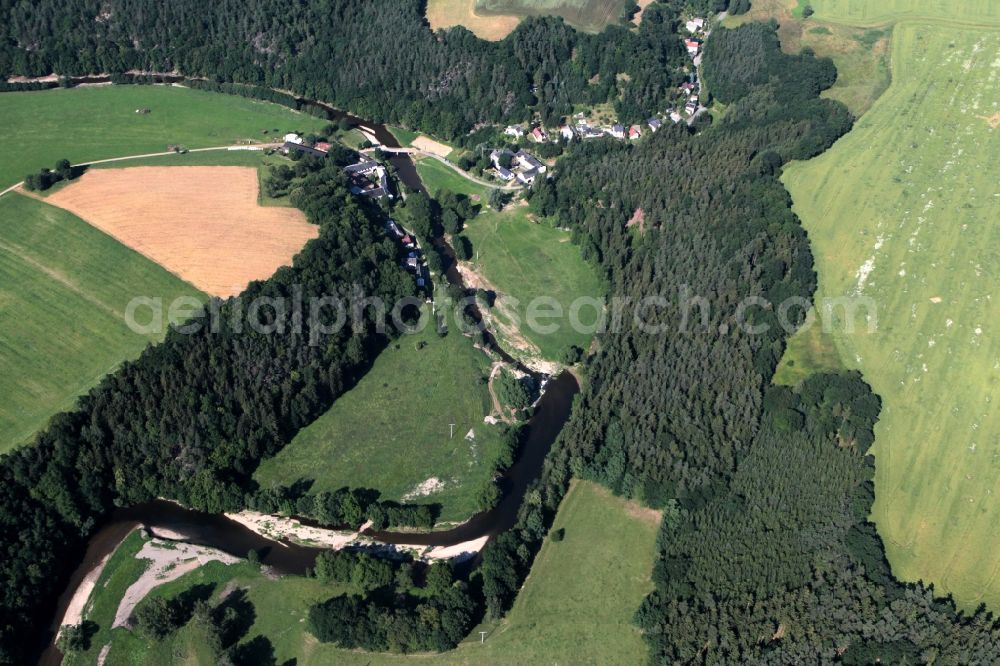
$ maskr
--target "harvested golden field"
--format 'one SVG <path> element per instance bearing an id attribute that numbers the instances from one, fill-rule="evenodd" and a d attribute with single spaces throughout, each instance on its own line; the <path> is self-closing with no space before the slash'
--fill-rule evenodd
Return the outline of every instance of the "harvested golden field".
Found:
<path id="1" fill-rule="evenodd" d="M 452 146 L 445 144 L 434 140 L 422 135 L 420 135 L 412 141 L 411 145 L 415 148 L 438 156 L 446 159 L 453 150 Z"/>
<path id="2" fill-rule="evenodd" d="M 489 16 L 481 15 L 476 12 L 476 0 L 427 0 L 426 16 L 432 30 L 436 30 L 461 25 L 465 27 L 481 38 L 492 41 L 497 41 L 502 39 L 512 32 L 520 22 L 521 18 L 517 16 L 503 15 L 495 15 Z"/>
<path id="3" fill-rule="evenodd" d="M 46 198 L 46 202 L 64 208 L 207 293 L 223 297 L 239 294 L 251 280 L 268 278 L 280 267 L 288 264 L 305 243 L 318 235 L 318 227 L 307 222 L 301 211 L 293 208 L 258 206 L 258 179 L 256 169 L 245 167 L 136 167 L 132 168 L 90 170 L 78 180 Z"/>

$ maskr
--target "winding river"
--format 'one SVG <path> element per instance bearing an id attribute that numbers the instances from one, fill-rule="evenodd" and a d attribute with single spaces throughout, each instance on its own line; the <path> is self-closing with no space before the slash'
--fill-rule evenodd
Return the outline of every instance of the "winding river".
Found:
<path id="1" fill-rule="evenodd" d="M 83 559 L 71 576 L 64 593 L 60 596 L 50 630 L 54 634 L 76 590 L 87 575 L 100 565 L 132 530 L 142 525 L 153 533 L 182 534 L 187 542 L 214 548 L 243 558 L 251 549 L 258 552 L 261 562 L 279 573 L 301 575 L 314 566 L 316 557 L 323 549 L 269 539 L 224 516 L 187 509 L 169 501 L 159 500 L 114 511 L 99 530 L 89 538 Z M 571 373 L 566 371 L 549 381 L 527 426 L 527 434 L 518 459 L 501 479 L 502 499 L 494 509 L 478 514 L 452 529 L 425 533 L 378 531 L 365 531 L 364 536 L 386 544 L 450 546 L 486 536 L 492 537 L 512 527 L 528 487 L 540 475 L 545 458 L 570 414 L 574 396 L 579 392 L 579 385 Z M 369 122 L 338 110 L 321 102 L 299 99 L 300 105 L 321 108 L 332 122 L 346 118 L 351 125 L 362 127 L 386 147 L 400 147 L 395 138 L 384 125 Z M 406 154 L 391 157 L 398 178 L 410 189 L 425 190 L 414 165 Z M 489 332 L 484 332 L 487 345 L 505 361 L 537 376 L 503 351 Z M 62 656 L 51 642 L 39 662 L 45 666 L 59 664 Z M 446 276 L 450 283 L 463 285 L 461 275 L 452 264 Z M 442 237 L 433 242 L 446 255 L 454 258 L 454 252 Z M 480 323 L 482 314 L 471 305 L 473 318 Z M 100 77 L 88 77 L 87 82 L 105 82 Z"/>

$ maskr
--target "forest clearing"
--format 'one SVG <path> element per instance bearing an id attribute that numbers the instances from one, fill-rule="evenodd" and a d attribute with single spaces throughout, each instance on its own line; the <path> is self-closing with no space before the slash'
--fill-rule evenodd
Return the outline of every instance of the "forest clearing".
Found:
<path id="1" fill-rule="evenodd" d="M 453 326 L 445 338 L 438 335 L 432 318 L 423 332 L 403 336 L 378 356 L 369 372 L 328 411 L 303 430 L 273 458 L 263 461 L 253 477 L 263 486 L 290 485 L 305 478 L 314 481 L 310 492 L 333 491 L 345 486 L 371 488 L 380 492 L 383 500 L 441 504 L 441 521 L 463 521 L 477 512 L 479 493 L 491 480 L 501 438 L 499 426 L 483 422 L 493 409 L 485 381 L 491 359 Z"/>
<path id="2" fill-rule="evenodd" d="M 76 181 L 46 198 L 46 202 L 67 210 L 209 294 L 225 297 L 240 293 L 251 280 L 268 278 L 280 267 L 288 264 L 306 242 L 318 235 L 318 228 L 308 223 L 301 211 L 291 208 L 258 206 L 258 178 L 256 169 L 240 167 L 134 167 L 136 168 L 91 170 Z"/>
<path id="3" fill-rule="evenodd" d="M 877 327 L 869 333 L 864 315 L 857 317 L 855 334 L 846 332 L 843 317 L 836 318 L 833 339 L 845 366 L 860 369 L 884 402 L 876 432 L 876 498 L 873 513 L 895 575 L 904 580 L 934 583 L 936 593 L 952 593 L 961 608 L 1000 603 L 1000 566 L 994 556 L 1000 541 L 1000 506 L 994 474 L 1000 465 L 1000 410 L 998 311 L 994 302 L 1000 241 L 995 221 L 1000 218 L 999 136 L 986 120 L 1000 109 L 1000 33 L 906 20 L 895 27 L 892 39 L 893 84 L 854 128 L 824 156 L 788 167 L 783 177 L 811 239 L 820 280 L 817 297 L 868 297 L 876 309 Z M 816 4 L 820 12 L 847 6 L 829 1 Z M 970 0 L 963 7 L 985 7 Z"/>
<path id="4" fill-rule="evenodd" d="M 520 22 L 520 17 L 508 15 L 482 15 L 477 10 L 477 0 L 427 0 L 426 16 L 432 30 L 445 29 L 459 25 L 463 26 L 481 38 L 490 41 L 497 41 L 503 39 L 515 29 Z"/>
<path id="5" fill-rule="evenodd" d="M 198 290 L 70 213 L 32 198 L 13 193 L 0 198 L 0 303 L 0 364 L 4 369 L 0 382 L 0 453 L 29 440 L 55 413 L 71 408 L 78 395 L 90 389 L 124 360 L 137 357 L 149 342 L 160 341 L 165 331 L 143 336 L 128 330 L 123 316 L 128 301 L 137 294 L 157 295 L 168 301 L 180 296 L 205 297 Z"/>

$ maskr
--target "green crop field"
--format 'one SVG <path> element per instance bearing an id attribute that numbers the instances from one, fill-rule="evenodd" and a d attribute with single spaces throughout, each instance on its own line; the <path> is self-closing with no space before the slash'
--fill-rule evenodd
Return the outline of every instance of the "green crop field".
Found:
<path id="1" fill-rule="evenodd" d="M 485 379 L 489 373 L 489 358 L 453 327 L 445 338 L 439 338 L 431 322 L 422 333 L 403 336 L 379 355 L 372 368 L 353 390 L 339 398 L 330 410 L 305 429 L 275 457 L 262 463 L 254 477 L 265 487 L 275 483 L 290 484 L 300 479 L 314 479 L 313 490 L 334 490 L 345 486 L 373 488 L 381 492 L 383 499 L 401 500 L 429 479 L 437 479 L 444 487 L 426 496 L 415 494 L 410 496 L 413 502 L 438 502 L 443 508 L 439 521 L 463 521 L 476 512 L 477 495 L 490 478 L 499 450 L 499 426 L 484 423 L 484 418 L 493 410 Z M 473 439 L 465 439 L 471 430 Z M 450 424 L 455 424 L 452 438 Z"/>
<path id="2" fill-rule="evenodd" d="M 612 496 L 606 489 L 588 482 L 575 482 L 560 508 L 553 527 L 565 529 L 565 540 L 544 544 L 512 610 L 503 621 L 478 626 L 456 650 L 438 655 L 398 655 L 349 651 L 320 643 L 304 631 L 308 605 L 351 590 L 296 576 L 274 579 L 263 575 L 248 563 L 226 566 L 214 561 L 152 591 L 151 596 L 171 597 L 197 585 L 208 586 L 216 603 L 224 589 L 243 589 L 253 609 L 253 619 L 240 644 L 262 637 L 271 645 L 276 663 L 365 665 L 446 664 L 551 664 L 564 663 L 635 664 L 645 661 L 647 653 L 639 631 L 630 621 L 645 595 L 652 590 L 651 574 L 659 514 Z M 94 662 L 102 647 L 110 641 L 106 664 L 182 663 L 209 666 L 214 662 L 198 629 L 190 624 L 159 642 L 146 641 L 125 629 L 106 630 L 126 586 L 140 574 L 133 567 L 104 588 L 111 565 L 122 563 L 142 546 L 135 532 L 113 557 L 92 598 L 93 610 L 87 617 L 101 625 L 90 650 L 67 661 L 70 665 Z M 486 640 L 481 642 L 479 630 L 487 632 Z"/>
<path id="3" fill-rule="evenodd" d="M 72 407 L 76 397 L 90 388 L 125 359 L 135 358 L 148 343 L 163 337 L 136 334 L 126 326 L 124 314 L 128 302 L 136 296 L 162 297 L 166 304 L 179 295 L 205 297 L 193 287 L 69 213 L 14 192 L 0 198 L 0 365 L 0 452 L 29 440 L 55 413 Z"/>
<path id="4" fill-rule="evenodd" d="M 857 332 L 847 333 L 843 315 L 835 320 L 833 339 L 844 364 L 860 369 L 884 402 L 876 433 L 876 500 L 873 513 L 896 576 L 933 583 L 938 593 L 952 593 L 962 608 L 972 608 L 982 601 L 1000 608 L 1000 493 L 995 482 L 1000 469 L 1000 310 L 992 301 L 1000 276 L 1000 161 L 1000 32 L 904 20 L 895 27 L 892 41 L 893 84 L 851 132 L 820 158 L 788 167 L 784 178 L 811 238 L 820 278 L 819 297 L 866 296 L 875 307 L 877 326 L 869 333 L 864 316 L 856 317 Z"/>
<path id="5" fill-rule="evenodd" d="M 589 32 L 597 32 L 620 19 L 626 4 L 623 0 L 476 0 L 475 9 L 479 15 L 547 16 L 560 16 L 577 29 Z"/>
<path id="6" fill-rule="evenodd" d="M 61 157 L 77 162 L 166 151 L 168 144 L 182 144 L 190 148 L 224 145 L 246 140 L 277 141 L 288 131 L 308 132 L 321 128 L 326 121 L 274 104 L 233 96 L 170 86 L 119 86 L 115 85 L 0 94 L 0 117 L 4 120 L 0 136 L 0 190 L 21 180 L 25 175 L 42 167 L 52 167 Z M 138 108 L 149 108 L 149 114 L 136 114 Z"/>
<path id="7" fill-rule="evenodd" d="M 947 22 L 966 22 L 977 25 L 1000 25 L 1000 4 L 993 0 L 811 0 L 810 4 L 815 9 L 817 17 L 826 20 L 848 23 L 852 25 L 873 25 L 891 22 L 902 19 L 930 19 Z"/>
<path id="8" fill-rule="evenodd" d="M 570 310 L 578 299 L 602 299 L 607 291 L 593 267 L 584 261 L 579 247 L 570 242 L 570 233 L 530 219 L 525 206 L 515 206 L 500 213 L 487 209 L 468 223 L 464 232 L 471 241 L 475 255 L 471 263 L 476 270 L 501 295 L 492 311 L 500 337 L 512 353 L 524 357 L 540 356 L 548 361 L 558 361 L 563 351 L 573 344 L 587 350 L 592 336 L 585 328 L 593 325 L 599 316 L 592 304 L 581 300 L 577 320 L 585 326 L 580 332 L 573 329 Z M 551 299 L 562 309 L 562 316 L 537 319 L 540 326 L 532 327 L 528 323 L 529 305 L 538 298 Z M 547 332 L 542 326 L 557 325 L 557 331 Z M 508 327 L 516 319 L 521 325 Z M 506 299 L 517 299 L 516 305 Z"/>

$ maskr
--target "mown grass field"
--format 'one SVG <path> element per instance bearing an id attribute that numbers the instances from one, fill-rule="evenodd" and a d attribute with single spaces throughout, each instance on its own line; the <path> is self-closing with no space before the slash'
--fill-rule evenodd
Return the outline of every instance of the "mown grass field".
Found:
<path id="1" fill-rule="evenodd" d="M 952 593 L 962 608 L 973 608 L 981 602 L 1000 608 L 1000 492 L 995 481 L 1000 470 L 1000 317 L 994 300 L 1000 262 L 1000 161 L 1000 32 L 905 20 L 895 26 L 893 37 L 893 84 L 851 132 L 820 158 L 788 167 L 784 178 L 812 242 L 820 277 L 819 298 L 857 295 L 872 299 L 877 311 L 877 328 L 869 333 L 861 316 L 854 334 L 846 333 L 841 316 L 834 339 L 844 364 L 860 369 L 884 402 L 876 432 L 876 499 L 873 513 L 896 576 L 935 584 L 936 593 Z M 845 5 L 817 1 L 817 9 L 828 10 Z M 943 3 L 922 3 L 927 12 L 944 7 Z M 948 7 L 986 6 L 969 1 Z"/>
<path id="2" fill-rule="evenodd" d="M 891 22 L 902 19 L 930 19 L 938 21 L 954 22 L 963 21 L 980 26 L 991 25 L 1000 25 L 1000 4 L 993 0 L 809 0 L 817 16 L 823 19 L 857 25 L 872 25 Z"/>
<path id="3" fill-rule="evenodd" d="M 565 349 L 572 345 L 587 349 L 593 336 L 589 330 L 600 316 L 591 303 L 580 301 L 577 320 L 584 327 L 574 331 L 571 309 L 578 299 L 602 299 L 607 291 L 594 268 L 583 260 L 579 246 L 570 242 L 570 233 L 531 219 L 526 206 L 513 206 L 500 213 L 487 209 L 467 224 L 465 234 L 471 241 L 475 255 L 471 264 L 501 295 L 491 313 L 497 320 L 499 333 L 513 353 L 522 356 L 538 356 L 549 361 L 558 361 Z M 531 326 L 529 320 L 530 306 L 537 299 L 551 299 L 561 308 L 562 316 L 536 319 L 539 326 Z M 520 337 L 505 333 L 505 325 L 516 319 Z M 555 325 L 558 329 L 549 333 L 544 327 Z"/>
<path id="4" fill-rule="evenodd" d="M 433 196 L 442 189 L 469 196 L 484 206 L 486 205 L 488 189 L 462 176 L 436 159 L 428 157 L 417 157 L 415 161 L 418 174 L 429 194 Z"/>
<path id="5" fill-rule="evenodd" d="M 339 398 L 330 410 L 305 429 L 275 457 L 262 463 L 254 477 L 261 485 L 290 484 L 302 479 L 314 479 L 313 490 L 335 490 L 344 486 L 373 488 L 381 492 L 382 498 L 398 501 L 429 479 L 436 478 L 445 486 L 430 495 L 411 498 L 416 502 L 442 503 L 441 521 L 463 521 L 476 512 L 476 497 L 490 477 L 499 449 L 499 427 L 483 422 L 493 409 L 485 380 L 489 373 L 489 358 L 453 327 L 443 339 L 435 333 L 433 321 L 419 334 L 404 335 L 379 355 L 372 368 L 353 390 Z M 471 429 L 475 439 L 465 439 Z"/>
<path id="6" fill-rule="evenodd" d="M 226 145 L 246 140 L 279 141 L 289 131 L 309 132 L 321 128 L 326 121 L 274 104 L 233 96 L 170 86 L 119 86 L 115 85 L 0 94 L 0 116 L 4 121 L 0 133 L 0 189 L 22 180 L 25 175 L 42 167 L 51 168 L 61 157 L 77 162 L 165 151 L 168 144 L 182 144 L 190 148 Z M 135 114 L 137 108 L 150 108 L 149 114 Z"/>
<path id="7" fill-rule="evenodd" d="M 560 508 L 553 527 L 565 529 L 565 540 L 545 543 L 512 610 L 504 621 L 478 626 L 457 649 L 444 654 L 408 656 L 347 651 L 317 642 L 304 628 L 309 604 L 349 591 L 298 576 L 271 580 L 246 563 L 228 566 L 213 562 L 153 591 L 152 596 L 173 596 L 197 584 L 212 585 L 216 598 L 221 590 L 237 586 L 245 591 L 254 611 L 254 620 L 240 644 L 263 636 L 272 647 L 276 663 L 296 663 L 301 666 L 335 664 L 393 665 L 418 664 L 638 664 L 648 656 L 639 631 L 631 622 L 634 612 L 653 587 L 650 579 L 659 514 L 612 496 L 605 488 L 587 482 L 575 482 Z M 210 666 L 213 662 L 197 629 L 189 625 L 159 643 L 150 643 L 123 629 L 115 629 L 106 665 L 183 663 Z M 70 661 L 71 665 L 93 662 L 109 635 L 103 631 L 83 658 Z M 113 617 L 118 588 L 99 591 L 95 608 L 109 606 Z M 479 630 L 489 632 L 482 643 Z M 91 616 L 101 624 L 102 614 Z"/>
<path id="8" fill-rule="evenodd" d="M 161 339 L 163 335 L 140 335 L 127 328 L 124 315 L 128 301 L 137 296 L 161 297 L 165 304 L 182 295 L 205 296 L 188 284 L 69 213 L 14 192 L 0 198 L 0 365 L 0 452 L 27 441 L 56 413 L 73 407 L 76 397 L 90 388 L 125 359 L 135 358 L 148 343 Z"/>

